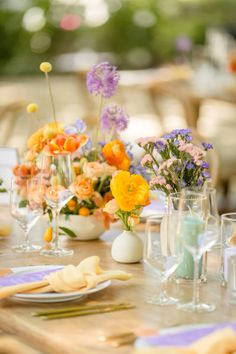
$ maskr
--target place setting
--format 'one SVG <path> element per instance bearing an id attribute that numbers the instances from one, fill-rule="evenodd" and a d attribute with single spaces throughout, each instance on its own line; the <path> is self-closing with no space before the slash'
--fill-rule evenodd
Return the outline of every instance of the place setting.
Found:
<path id="1" fill-rule="evenodd" d="M 164 354 L 236 354 L 236 210 L 223 205 L 223 187 L 218 188 L 218 153 L 210 139 L 201 136 L 192 124 L 180 124 L 160 133 L 146 125 L 134 139 L 127 138 L 128 134 L 135 131 L 128 107 L 114 101 L 121 96 L 124 74 L 110 60 L 93 63 L 79 79 L 83 85 L 80 101 L 88 97 L 96 112 L 89 117 L 65 113 L 63 118 L 55 73 L 59 65 L 45 60 L 36 66 L 46 98 L 46 117 L 44 111 L 45 103 L 41 105 L 41 94 L 35 97 L 35 102 L 24 103 L 24 119 L 30 127 L 21 150 L 4 146 L 0 163 L 0 232 L 2 247 L 0 262 L 0 324 L 6 322 L 5 330 L 18 334 L 23 341 L 28 341 L 28 329 L 32 327 L 32 339 L 28 343 L 40 353 L 53 354 L 99 353 Z M 49 345 L 45 350 L 42 343 L 48 341 Z"/>

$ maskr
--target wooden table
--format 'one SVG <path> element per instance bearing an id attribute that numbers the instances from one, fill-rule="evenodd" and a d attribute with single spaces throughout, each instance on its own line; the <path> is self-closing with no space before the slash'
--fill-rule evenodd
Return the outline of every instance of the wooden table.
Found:
<path id="1" fill-rule="evenodd" d="M 46 354 L 61 354 L 124 353 L 132 353 L 133 346 L 124 346 L 116 349 L 98 341 L 99 335 L 131 331 L 139 332 L 147 328 L 156 329 L 188 324 L 233 321 L 236 315 L 236 306 L 227 305 L 226 290 L 220 287 L 211 273 L 217 270 L 217 266 L 215 254 L 211 254 L 210 259 L 209 275 L 207 284 L 202 284 L 202 299 L 216 304 L 218 310 L 209 314 L 191 314 L 178 311 L 175 306 L 166 308 L 150 305 L 145 302 L 145 295 L 151 292 L 158 291 L 158 282 L 145 268 L 143 264 L 118 264 L 111 259 L 110 250 L 112 240 L 119 230 L 113 230 L 108 232 L 98 241 L 83 242 L 75 241 L 65 241 L 66 246 L 73 248 L 76 254 L 71 258 L 56 259 L 41 257 L 37 254 L 25 255 L 19 255 L 12 252 L 10 246 L 18 240 L 16 233 L 5 240 L 1 240 L 0 259 L 0 267 L 9 267 L 45 264 L 77 264 L 84 258 L 91 255 L 98 255 L 101 259 L 102 266 L 106 269 L 121 269 L 133 273 L 133 278 L 127 282 L 114 281 L 111 286 L 96 294 L 88 296 L 85 301 L 114 302 L 128 301 L 136 305 L 135 309 L 90 316 L 47 321 L 31 316 L 31 312 L 42 309 L 57 308 L 63 304 L 40 304 L 22 303 L 11 300 L 5 300 L 0 303 L 0 327 L 4 332 L 18 336 L 34 349 Z M 182 301 L 190 299 L 192 294 L 191 286 L 178 286 L 174 284 L 171 289 L 172 295 L 178 295 Z M 6 210 L 0 207 L 0 216 L 6 215 Z M 72 303 L 64 303 L 63 306 L 71 306 Z"/>

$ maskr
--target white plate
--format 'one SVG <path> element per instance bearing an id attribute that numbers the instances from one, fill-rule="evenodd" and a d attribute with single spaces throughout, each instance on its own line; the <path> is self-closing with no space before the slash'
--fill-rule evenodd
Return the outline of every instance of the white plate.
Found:
<path id="1" fill-rule="evenodd" d="M 87 295 L 103 290 L 111 284 L 111 283 L 110 279 L 106 281 L 99 284 L 94 288 L 90 289 L 86 291 L 80 291 L 63 293 L 59 293 L 27 294 L 17 294 L 11 297 L 11 299 L 14 299 L 18 301 L 35 302 L 45 303 L 60 302 L 64 302 L 83 298 Z M 53 269 L 57 267 L 62 267 L 57 265 L 52 265 L 54 266 L 35 266 L 23 267 L 11 268 L 14 273 L 30 271 L 34 271 L 48 269 L 52 268 Z"/>

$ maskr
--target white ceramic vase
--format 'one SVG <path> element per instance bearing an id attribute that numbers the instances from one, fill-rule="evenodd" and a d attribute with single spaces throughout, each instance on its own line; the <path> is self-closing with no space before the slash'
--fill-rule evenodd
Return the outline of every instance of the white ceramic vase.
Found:
<path id="1" fill-rule="evenodd" d="M 135 263 L 141 261 L 141 260 L 143 256 L 143 243 L 142 241 L 136 233 L 132 231 L 124 231 L 119 235 L 117 236 L 112 245 L 111 252 L 112 258 L 116 261 L 120 263 Z"/>
<path id="2" fill-rule="evenodd" d="M 92 215 L 87 216 L 71 215 L 65 215 L 61 214 L 60 217 L 59 222 L 59 226 L 68 228 L 69 229 L 75 234 L 78 236 L 75 238 L 71 238 L 74 240 L 82 240 L 80 241 L 93 240 L 98 239 L 105 231 L 105 229 L 103 221 L 96 218 Z"/>

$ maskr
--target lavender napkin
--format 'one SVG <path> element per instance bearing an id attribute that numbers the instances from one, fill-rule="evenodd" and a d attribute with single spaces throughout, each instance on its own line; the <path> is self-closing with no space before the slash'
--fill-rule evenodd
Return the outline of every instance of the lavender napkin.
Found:
<path id="1" fill-rule="evenodd" d="M 17 274 L 17 273 L 7 276 L 0 278 L 0 287 L 15 285 L 19 284 L 28 283 L 36 281 L 41 281 L 44 277 L 45 276 L 62 268 L 63 267 L 58 266 L 54 268 L 49 268 L 42 270 L 32 271 L 32 270 L 25 273 L 21 273 Z"/>
<path id="2" fill-rule="evenodd" d="M 200 328 L 181 330 L 181 331 L 176 328 L 176 333 L 166 334 L 145 338 L 143 337 L 136 341 L 136 347 L 153 346 L 188 346 L 193 342 L 219 329 L 226 327 L 232 327 L 236 331 L 236 323 L 221 323 L 223 324 L 209 325 L 204 325 Z"/>

